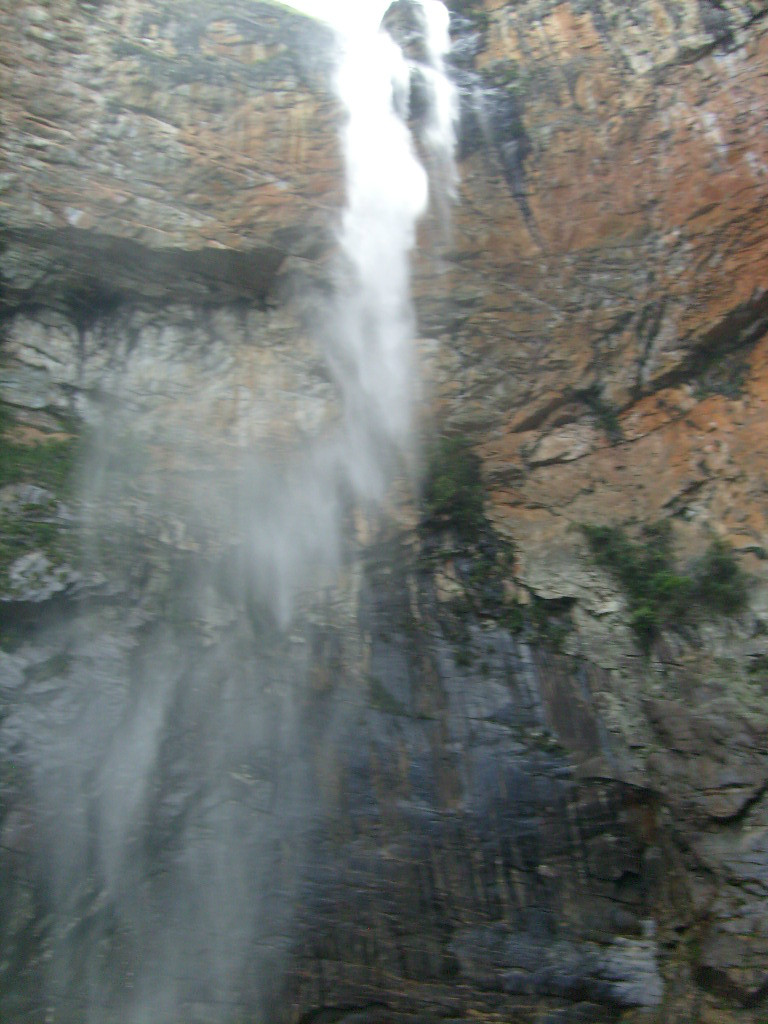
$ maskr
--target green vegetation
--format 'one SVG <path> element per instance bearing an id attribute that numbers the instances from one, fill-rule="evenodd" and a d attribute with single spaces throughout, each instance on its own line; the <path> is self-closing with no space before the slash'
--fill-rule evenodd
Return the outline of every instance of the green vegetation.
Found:
<path id="1" fill-rule="evenodd" d="M 714 611 L 726 614 L 744 607 L 747 598 L 746 577 L 740 569 L 730 547 L 722 540 L 715 540 L 694 567 L 695 575 L 694 597 L 702 604 Z"/>
<path id="2" fill-rule="evenodd" d="M 753 682 L 765 684 L 768 683 L 768 654 L 761 654 L 751 658 L 748 664 L 747 672 Z"/>
<path id="3" fill-rule="evenodd" d="M 530 601 L 525 605 L 517 602 L 506 604 L 498 618 L 499 624 L 513 634 L 524 635 L 528 642 L 545 646 L 554 651 L 561 651 L 567 637 L 573 629 L 571 613 L 572 601 L 563 598 L 546 600 L 532 594 Z"/>
<path id="4" fill-rule="evenodd" d="M 492 86 L 499 88 L 516 88 L 520 86 L 521 79 L 520 68 L 518 62 L 513 60 L 496 62 L 491 68 L 487 70 L 485 76 Z M 487 14 L 485 25 L 487 26 Z"/>
<path id="5" fill-rule="evenodd" d="M 70 481 L 79 449 L 79 441 L 73 436 L 69 435 L 36 443 L 23 443 L 11 435 L 15 422 L 7 406 L 0 402 L 0 487 L 13 483 L 25 482 L 35 484 L 58 493 L 65 491 Z"/>
<path id="6" fill-rule="evenodd" d="M 523 633 L 531 641 L 559 650 L 572 626 L 569 602 L 534 600 L 525 607 L 507 596 L 505 584 L 514 574 L 517 555 L 514 544 L 498 534 L 484 513 L 485 494 L 480 461 L 467 439 L 460 437 L 441 438 L 433 450 L 429 462 L 423 499 L 421 568 L 429 573 L 450 562 L 450 578 L 459 585 L 459 592 L 444 604 L 443 626 L 446 637 L 454 646 L 457 665 L 468 668 L 474 661 L 470 623 L 475 618 L 490 620 L 513 633 Z"/>
<path id="7" fill-rule="evenodd" d="M 485 34 L 488 30 L 490 23 L 490 16 L 481 6 L 476 0 L 465 0 L 461 13 L 463 17 L 469 21 L 473 30 Z"/>
<path id="8" fill-rule="evenodd" d="M 610 441 L 617 442 L 623 440 L 623 433 L 617 410 L 603 398 L 597 386 L 593 386 L 579 393 L 577 397 L 591 410 L 597 423 L 604 431 Z"/>
<path id="9" fill-rule="evenodd" d="M 698 365 L 693 367 L 693 377 L 695 381 L 696 395 L 700 400 L 714 395 L 720 395 L 729 399 L 739 399 L 743 394 L 749 374 L 749 366 L 747 358 L 743 353 L 738 352 L 717 357 L 711 355 L 702 357 Z"/>
<path id="10" fill-rule="evenodd" d="M 722 614 L 737 611 L 746 604 L 746 578 L 740 569 L 730 548 L 720 540 L 714 540 L 702 558 L 695 563 L 688 572 L 681 572 L 675 567 L 670 524 L 664 521 L 644 526 L 639 540 L 632 541 L 620 527 L 584 526 L 583 530 L 592 551 L 598 562 L 614 574 L 626 591 L 630 609 L 630 622 L 643 649 L 647 651 L 662 626 L 682 623 L 690 618 L 697 607 Z"/>
<path id="11" fill-rule="evenodd" d="M 423 500 L 425 520 L 430 526 L 454 530 L 464 543 L 476 541 L 486 524 L 484 513 L 484 492 L 480 469 L 480 461 L 465 437 L 443 437 L 433 450 L 428 461 Z"/>
<path id="12" fill-rule="evenodd" d="M 10 483 L 27 482 L 58 492 L 66 490 L 70 479 L 76 454 L 77 443 L 72 439 L 47 441 L 36 444 L 17 444 L 2 437 L 0 441 L 0 487 Z"/>
<path id="13" fill-rule="evenodd" d="M 13 515 L 6 513 L 0 513 L 0 577 L 5 574 L 13 561 L 28 552 L 42 549 L 51 557 L 58 553 L 61 538 L 59 526 L 42 512 L 39 506 L 23 506 L 17 514 Z"/>
<path id="14" fill-rule="evenodd" d="M 41 487 L 58 496 L 69 492 L 80 442 L 70 435 L 34 443 L 23 443 L 14 436 L 13 429 L 16 425 L 8 407 L 0 403 L 0 488 L 12 484 L 27 483 Z M 0 578 L 4 577 L 12 563 L 22 555 L 35 550 L 42 550 L 54 562 L 62 561 L 65 532 L 58 517 L 58 501 L 52 496 L 49 501 L 28 503 L 0 511 Z"/>
<path id="15" fill-rule="evenodd" d="M 571 606 L 572 602 L 567 599 L 546 600 L 534 595 L 530 605 L 526 610 L 525 621 L 531 632 L 531 639 L 550 648 L 555 651 L 561 651 L 564 643 L 573 626 L 571 615 Z"/>
<path id="16" fill-rule="evenodd" d="M 508 605 L 504 610 L 500 618 L 500 624 L 512 634 L 518 634 L 522 633 L 526 625 L 527 618 L 524 607 L 520 603 L 516 602 Z"/>
<path id="17" fill-rule="evenodd" d="M 469 620 L 472 614 L 472 607 L 468 599 L 464 594 L 453 598 L 446 603 L 446 610 L 448 614 L 444 622 L 444 628 L 445 634 L 456 650 L 462 652 L 462 659 L 468 658 L 472 640 Z M 469 663 L 465 660 L 464 665 Z"/>
<path id="18" fill-rule="evenodd" d="M 378 676 L 372 675 L 369 678 L 369 698 L 370 706 L 384 713 L 400 717 L 408 717 L 409 713 L 403 704 L 388 691 Z"/>

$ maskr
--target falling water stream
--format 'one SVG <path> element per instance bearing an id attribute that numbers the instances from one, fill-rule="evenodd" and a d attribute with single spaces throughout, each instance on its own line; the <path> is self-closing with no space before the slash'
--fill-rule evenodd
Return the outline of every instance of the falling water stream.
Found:
<path id="1" fill-rule="evenodd" d="M 307 452 L 292 488 L 284 480 L 266 483 L 258 467 L 253 471 L 261 497 L 253 495 L 259 509 L 251 534 L 256 575 L 264 583 L 281 625 L 287 625 L 296 591 L 307 585 L 309 569 L 334 571 L 338 564 L 345 497 L 351 492 L 358 503 L 380 505 L 395 476 L 406 468 L 412 454 L 414 405 L 419 393 L 413 346 L 415 326 L 410 290 L 410 261 L 418 219 L 426 211 L 430 195 L 428 175 L 418 158 L 407 120 L 412 67 L 391 36 L 378 27 L 387 5 L 375 0 L 366 3 L 325 0 L 297 0 L 295 6 L 328 14 L 338 34 L 340 59 L 335 85 L 346 115 L 342 141 L 347 183 L 347 199 L 339 234 L 341 257 L 332 301 L 322 307 L 323 326 L 317 331 L 325 359 L 338 387 L 343 423 L 333 442 L 324 441 Z M 448 14 L 440 0 L 419 0 L 413 7 L 422 15 L 427 62 L 419 67 L 430 96 L 421 141 L 432 170 L 432 196 L 437 213 L 444 215 L 455 188 L 454 133 L 457 100 L 442 61 L 449 47 Z M 272 503 L 262 500 L 266 490 L 272 495 Z"/>
<path id="2" fill-rule="evenodd" d="M 378 28 L 385 5 L 354 0 L 343 9 L 325 8 L 340 34 L 337 90 L 346 112 L 343 140 L 348 195 L 339 230 L 339 256 L 333 297 L 324 302 L 316 339 L 338 392 L 336 428 L 281 465 L 259 450 L 246 460 L 231 502 L 239 559 L 230 579 L 213 582 L 191 559 L 166 565 L 167 593 L 153 595 L 153 613 L 119 598 L 39 634 L 37 650 L 59 652 L 55 681 L 43 673 L 5 724 L 9 742 L 33 777 L 38 825 L 38 857 L 49 913 L 50 946 L 46 999 L 50 1024 L 166 1024 L 227 1022 L 255 1012 L 267 1019 L 274 1011 L 275 985 L 290 942 L 292 906 L 315 798 L 303 721 L 295 700 L 312 668 L 312 651 L 294 618 L 298 596 L 333 581 L 342 561 L 350 506 L 377 508 L 412 461 L 414 407 L 419 395 L 409 265 L 418 219 L 428 207 L 430 185 L 406 120 L 412 67 L 390 36 Z M 420 0 L 428 60 L 421 70 L 431 99 L 419 142 L 432 175 L 433 209 L 443 209 L 455 185 L 452 137 L 456 104 L 442 62 L 448 44 L 447 13 L 439 0 Z M 211 645 L 196 634 L 199 608 L 216 588 L 245 603 L 246 614 Z M 95 507 L 113 486 L 97 453 L 84 481 L 86 505 Z M 129 577 L 142 544 L 130 538 L 119 546 L 116 573 Z M 205 510 L 205 480 L 191 496 Z"/>

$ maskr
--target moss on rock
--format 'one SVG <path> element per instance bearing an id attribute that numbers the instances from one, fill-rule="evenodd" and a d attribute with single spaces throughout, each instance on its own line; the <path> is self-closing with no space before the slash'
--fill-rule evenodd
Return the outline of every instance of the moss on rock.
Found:
<path id="1" fill-rule="evenodd" d="M 622 585 L 628 598 L 631 625 L 642 648 L 647 650 L 663 626 L 678 625 L 691 620 L 697 609 L 722 614 L 737 612 L 743 608 L 747 599 L 746 577 L 740 568 L 730 547 L 719 539 L 713 541 L 702 557 L 685 571 L 677 567 L 672 545 L 671 527 L 667 520 L 643 526 L 638 540 L 632 540 L 621 527 L 585 525 L 583 530 L 591 550 L 598 563 L 610 570 Z"/>

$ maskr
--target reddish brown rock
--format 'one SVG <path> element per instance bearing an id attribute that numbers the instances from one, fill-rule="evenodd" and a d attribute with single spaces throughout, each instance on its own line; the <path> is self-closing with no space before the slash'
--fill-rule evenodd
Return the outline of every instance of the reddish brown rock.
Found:
<path id="1" fill-rule="evenodd" d="M 333 210 L 339 204 L 343 182 L 335 138 L 336 108 L 330 92 L 332 36 L 320 23 L 270 3 L 230 4 L 225 19 L 217 5 L 184 4 L 102 3 L 85 9 L 73 0 L 58 4 L 0 5 L 0 115 L 4 127 L 0 166 L 0 226 L 7 244 L 2 263 L 6 302 L 40 300 L 41 291 L 66 293 L 75 289 L 159 295 L 172 288 L 175 294 L 263 296 L 286 256 L 316 256 L 328 242 Z"/>
<path id="2" fill-rule="evenodd" d="M 754 1024 L 765 994 L 766 662 L 768 513 L 768 134 L 765 133 L 768 5 L 744 1 L 485 0 L 453 5 L 464 94 L 461 185 L 450 232 L 432 218 L 420 232 L 442 259 L 416 257 L 416 288 L 431 414 L 441 428 L 467 432 L 483 460 L 490 516 L 517 545 L 500 590 L 506 615 L 527 623 L 518 637 L 486 612 L 468 631 L 454 612 L 468 603 L 464 550 L 455 550 L 431 579 L 423 566 L 395 585 L 388 566 L 378 577 L 378 551 L 363 599 L 352 568 L 341 620 L 317 626 L 311 723 L 348 721 L 333 700 L 359 708 L 370 668 L 370 703 L 351 743 L 306 743 L 329 821 L 319 873 L 328 872 L 287 1005 L 297 1021 L 325 1013 L 326 1005 L 371 1007 L 371 1021 L 428 1009 L 449 1017 L 538 1019 L 540 1011 L 514 989 L 539 968 L 547 999 L 566 985 L 534 933 L 550 918 L 537 916 L 546 905 L 570 935 L 559 960 L 576 964 L 577 991 L 604 999 L 606 976 L 635 990 L 650 978 L 657 998 L 656 948 L 666 987 L 659 1019 Z M 297 269 L 321 273 L 342 192 L 326 31 L 272 3 L 0 3 L 0 297 L 4 321 L 2 394 L 39 430 L 62 410 L 88 411 L 121 390 L 151 441 L 175 514 L 162 517 L 163 551 L 197 551 L 184 519 L 199 489 L 179 485 L 200 470 L 199 455 L 178 467 L 162 443 L 192 421 L 228 460 L 259 441 L 282 451 L 333 423 L 335 393 L 296 312 L 253 308 L 279 299 L 279 272 Z M 726 538 L 748 572 L 748 606 L 738 614 L 663 623 L 645 655 L 629 625 L 629 596 L 592 560 L 579 527 L 586 522 L 638 529 L 654 519 L 671 519 L 677 562 L 684 568 L 714 537 Z M 580 1019 L 637 1021 L 633 1001 L 577 1008 Z M 222 642 L 231 609 L 207 610 L 198 628 L 207 650 Z M 460 666 L 449 625 L 483 650 L 482 666 Z M 564 634 L 530 627 L 530 615 L 556 608 Z M 151 531 L 138 500 L 125 517 L 144 544 Z M 346 879 L 338 852 L 357 844 Z M 500 957 L 489 988 L 486 959 Z M 657 946 L 642 931 L 655 921 Z"/>
<path id="3" fill-rule="evenodd" d="M 714 22 L 708 5 L 649 2 L 634 6 L 630 16 L 622 5 L 530 2 L 510 5 L 490 1 L 479 6 L 487 40 L 474 65 L 493 97 L 488 103 L 511 102 L 516 110 L 504 136 L 488 140 L 462 163 L 461 199 L 455 214 L 454 258 L 447 292 L 472 290 L 477 296 L 455 335 L 483 384 L 467 391 L 462 411 L 498 428 L 505 420 L 549 406 L 553 393 L 566 402 L 577 390 L 595 386 L 607 405 L 622 408 L 669 377 L 686 371 L 694 352 L 704 347 L 731 348 L 764 329 L 768 234 L 764 201 L 768 160 L 765 89 L 766 43 L 763 6 L 733 9 Z M 511 134 L 518 138 L 519 165 L 510 169 L 501 153 Z"/>

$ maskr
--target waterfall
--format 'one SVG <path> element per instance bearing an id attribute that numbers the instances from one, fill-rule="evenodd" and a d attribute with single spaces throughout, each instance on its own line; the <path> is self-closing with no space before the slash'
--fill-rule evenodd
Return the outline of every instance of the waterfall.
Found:
<path id="1" fill-rule="evenodd" d="M 331 300 L 312 297 L 321 322 L 315 333 L 338 390 L 341 415 L 335 434 L 316 443 L 303 458 L 296 491 L 312 493 L 311 503 L 303 502 L 298 492 L 274 514 L 271 506 L 285 487 L 279 479 L 253 496 L 259 537 L 264 538 L 264 520 L 276 523 L 267 543 L 256 543 L 253 570 L 260 577 L 268 564 L 269 594 L 283 626 L 287 625 L 296 589 L 312 583 L 312 570 L 334 570 L 339 550 L 344 501 L 351 497 L 369 508 L 382 502 L 411 445 L 413 405 L 417 390 L 412 344 L 416 326 L 410 296 L 410 257 L 418 218 L 427 209 L 428 176 L 416 156 L 409 129 L 398 113 L 410 89 L 410 68 L 396 43 L 369 18 L 373 5 L 360 4 L 339 35 L 339 63 L 335 86 L 345 115 L 342 137 L 347 199 L 338 230 L 339 252 Z M 306 531 L 298 520 L 301 514 L 312 527 Z"/>
<path id="2" fill-rule="evenodd" d="M 192 1024 L 226 1024 L 259 1006 L 264 1020 L 275 1014 L 276 986 L 291 934 L 291 911 L 317 788 L 301 704 L 313 668 L 311 635 L 296 617 L 297 595 L 332 585 L 343 561 L 350 507 L 379 508 L 412 458 L 414 407 L 420 389 L 413 348 L 415 321 L 410 295 L 410 263 L 418 219 L 428 206 L 429 181 L 404 118 L 413 68 L 389 35 L 379 29 L 382 5 L 352 0 L 340 34 L 337 91 L 345 110 L 343 133 L 347 201 L 339 222 L 339 256 L 331 299 L 317 298 L 317 342 L 336 388 L 338 412 L 334 425 L 283 459 L 260 449 L 244 457 L 234 485 L 197 452 L 195 432 L 178 450 L 193 467 L 189 495 L 175 495 L 173 479 L 156 481 L 156 492 L 130 500 L 130 519 L 112 519 L 118 474 L 105 451 L 106 424 L 85 475 L 85 497 L 98 538 L 120 531 L 111 565 L 117 581 L 102 606 L 94 600 L 73 618 L 45 624 L 35 642 L 41 669 L 2 727 L 34 783 L 39 858 L 49 908 L 48 1019 L 54 1024 Z M 448 40 L 446 14 L 438 0 L 423 0 L 432 104 L 421 141 L 436 189 L 448 196 L 455 183 L 451 129 L 456 112 L 442 64 Z M 150 517 L 172 530 L 171 507 L 187 498 L 191 521 L 232 536 L 233 558 L 218 556 L 231 537 L 217 538 L 215 557 L 195 563 L 196 537 L 185 538 L 185 559 L 171 545 L 157 582 L 133 579 L 144 555 L 141 523 Z M 116 436 L 137 417 L 128 403 L 113 415 Z M 210 517 L 212 488 L 229 518 Z M 172 360 L 172 346 L 159 327 L 155 338 Z M 204 634 L 212 615 L 218 626 L 215 643 Z"/>
<path id="3" fill-rule="evenodd" d="M 380 495 L 379 473 L 371 471 L 377 436 L 401 446 L 407 445 L 412 425 L 415 368 L 411 346 L 415 327 L 410 295 L 410 253 L 414 244 L 417 219 L 426 211 L 429 194 L 427 174 L 416 155 L 408 128 L 398 112 L 406 109 L 412 69 L 398 46 L 385 31 L 355 22 L 346 29 L 337 88 L 348 117 L 343 140 L 349 193 L 340 242 L 350 268 L 337 295 L 338 336 L 332 359 L 341 369 L 348 435 L 352 439 L 351 464 L 359 493 Z M 423 14 L 428 62 L 420 69 L 428 78 L 431 96 L 423 139 L 439 173 L 433 184 L 438 199 L 452 198 L 455 185 L 454 142 L 455 92 L 445 72 L 443 58 L 449 47 L 447 11 L 439 0 L 425 0 L 419 8 Z"/>
<path id="4" fill-rule="evenodd" d="M 376 438 L 404 445 L 410 432 L 413 370 L 410 345 L 414 329 L 409 290 L 409 255 L 413 246 L 416 220 L 426 207 L 428 192 L 426 174 L 414 154 L 408 129 L 397 115 L 392 93 L 408 93 L 410 71 L 398 47 L 385 32 L 348 39 L 338 79 L 339 92 L 349 116 L 343 139 L 347 171 L 348 200 L 340 242 L 348 264 L 347 279 L 339 290 L 337 305 L 338 337 L 334 361 L 339 368 L 346 409 L 346 427 L 353 444 L 350 463 L 359 491 L 377 494 L 381 486 L 370 467 L 375 458 Z"/>
<path id="5" fill-rule="evenodd" d="M 336 87 L 345 115 L 342 144 L 345 165 L 347 200 L 339 230 L 340 259 L 331 303 L 316 301 L 324 325 L 317 333 L 339 391 L 343 422 L 334 439 L 310 447 L 292 484 L 265 474 L 258 464 L 252 465 L 246 488 L 255 589 L 268 599 L 282 628 L 288 625 L 297 591 L 336 570 L 340 556 L 344 501 L 350 495 L 364 506 L 377 506 L 385 497 L 396 475 L 408 466 L 413 440 L 413 410 L 419 391 L 413 348 L 415 322 L 410 292 L 410 262 L 418 220 L 426 211 L 431 192 L 436 213 L 444 220 L 455 189 L 454 130 L 458 112 L 455 90 L 445 71 L 444 58 L 449 49 L 448 14 L 440 0 L 411 0 L 422 21 L 427 60 L 417 67 L 428 86 L 429 100 L 421 140 L 432 181 L 419 159 L 406 119 L 413 67 L 391 36 L 378 26 L 387 4 L 354 0 L 295 0 L 294 7 L 329 15 L 338 33 L 339 59 Z"/>
<path id="6" fill-rule="evenodd" d="M 441 0 L 422 0 L 421 8 L 425 23 L 425 41 L 428 59 L 422 70 L 428 85 L 430 96 L 424 135 L 427 150 L 431 157 L 431 173 L 434 199 L 444 230 L 448 227 L 450 217 L 449 203 L 455 200 L 458 178 L 455 157 L 456 131 L 459 115 L 457 89 L 446 72 L 445 59 L 450 50 L 450 21 L 448 12 Z"/>

